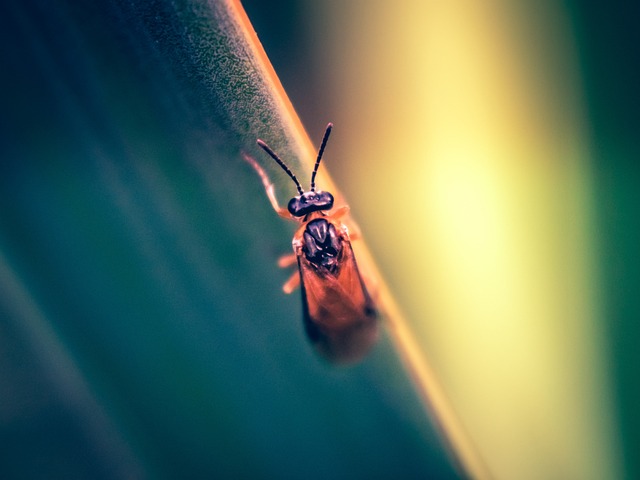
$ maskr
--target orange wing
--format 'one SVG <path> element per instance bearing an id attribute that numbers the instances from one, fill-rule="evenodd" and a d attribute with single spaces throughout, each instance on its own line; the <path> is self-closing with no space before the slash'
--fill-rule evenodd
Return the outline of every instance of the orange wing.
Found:
<path id="1" fill-rule="evenodd" d="M 346 235 L 342 235 L 343 247 L 340 253 L 339 266 L 336 272 L 332 273 L 318 269 L 308 261 L 302 252 L 297 252 L 303 302 L 303 314 L 305 327 L 308 335 L 320 353 L 330 360 L 337 363 L 348 363 L 356 361 L 364 356 L 377 339 L 377 315 L 372 301 L 361 278 L 350 241 Z"/>

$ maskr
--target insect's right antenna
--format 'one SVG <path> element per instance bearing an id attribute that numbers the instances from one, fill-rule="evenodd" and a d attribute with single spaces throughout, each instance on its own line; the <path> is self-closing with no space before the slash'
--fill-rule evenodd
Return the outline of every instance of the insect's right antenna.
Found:
<path id="1" fill-rule="evenodd" d="M 258 138 L 257 144 L 278 163 L 281 167 L 290 177 L 293 180 L 300 195 L 302 195 L 304 192 L 299 182 L 296 177 L 293 173 L 288 167 L 278 156 L 265 142 Z"/>
<path id="2" fill-rule="evenodd" d="M 315 179 L 320 162 L 330 134 L 333 127 L 333 123 L 329 123 L 326 128 L 321 144 L 318 154 L 317 158 L 311 178 L 311 183 L 310 188 L 313 193 L 315 190 Z"/>

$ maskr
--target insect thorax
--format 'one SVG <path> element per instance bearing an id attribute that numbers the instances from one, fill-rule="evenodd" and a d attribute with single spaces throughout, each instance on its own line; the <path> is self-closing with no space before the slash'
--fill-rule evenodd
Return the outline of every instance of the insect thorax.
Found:
<path id="1" fill-rule="evenodd" d="M 338 258 L 342 248 L 342 240 L 339 236 L 334 225 L 323 218 L 319 218 L 311 221 L 307 224 L 303 236 L 303 244 L 302 249 L 306 259 L 316 267 L 325 269 L 332 273 L 336 271 L 338 266 Z"/>

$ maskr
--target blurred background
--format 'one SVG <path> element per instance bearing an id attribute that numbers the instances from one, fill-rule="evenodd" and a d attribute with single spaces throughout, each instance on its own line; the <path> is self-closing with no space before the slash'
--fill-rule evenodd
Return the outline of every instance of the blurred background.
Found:
<path id="1" fill-rule="evenodd" d="M 292 136 L 244 49 L 242 38 L 224 2 L 104 2 L 96 6 L 11 0 L 1 4 L 0 148 L 0 478 L 457 478 L 461 476 L 386 335 L 363 364 L 340 370 L 317 359 L 303 335 L 299 295 L 283 296 L 280 287 L 289 274 L 275 268 L 275 259 L 288 248 L 293 229 L 274 215 L 254 174 L 240 158 L 243 150 L 259 157 L 254 145 L 257 135 L 282 145 L 287 157 Z M 386 2 L 243 1 L 243 5 L 293 105 L 316 145 L 328 120 L 336 124 L 324 161 L 350 204 L 376 261 L 468 434 L 495 479 L 606 479 L 640 477 L 639 355 L 639 183 L 638 6 L 616 2 L 410 2 L 392 7 Z"/>
<path id="2" fill-rule="evenodd" d="M 636 478 L 640 476 L 639 357 L 635 343 L 640 336 L 640 264 L 637 253 L 640 242 L 640 155 L 639 34 L 640 6 L 620 2 L 604 5 L 591 1 L 498 2 L 408 2 L 390 7 L 388 2 L 280 2 L 276 5 L 244 1 L 271 60 L 312 138 L 318 139 L 325 121 L 335 122 L 335 134 L 326 161 L 338 185 L 344 189 L 372 251 L 468 431 L 496 478 Z M 288 12 L 298 12 L 298 20 L 291 22 Z"/>

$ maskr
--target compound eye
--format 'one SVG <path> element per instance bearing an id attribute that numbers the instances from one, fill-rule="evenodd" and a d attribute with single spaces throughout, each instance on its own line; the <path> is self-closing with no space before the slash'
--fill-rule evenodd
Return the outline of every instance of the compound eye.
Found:
<path id="1" fill-rule="evenodd" d="M 305 215 L 300 213 L 300 210 L 304 208 L 304 206 L 301 201 L 301 197 L 293 197 L 289 202 L 287 207 L 290 214 L 297 217 L 300 216 Z"/>
<path id="2" fill-rule="evenodd" d="M 328 210 L 333 207 L 334 199 L 330 192 L 323 191 L 319 191 L 317 194 L 317 201 L 318 205 L 322 205 L 322 210 Z"/>

